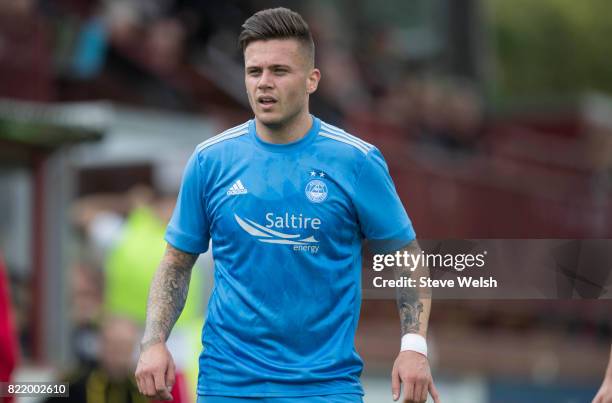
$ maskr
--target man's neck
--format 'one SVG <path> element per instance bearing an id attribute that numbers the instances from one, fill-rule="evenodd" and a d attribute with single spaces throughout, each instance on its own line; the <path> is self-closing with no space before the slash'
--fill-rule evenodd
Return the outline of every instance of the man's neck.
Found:
<path id="1" fill-rule="evenodd" d="M 275 144 L 284 144 L 298 141 L 306 135 L 312 126 L 313 122 L 310 114 L 307 112 L 301 114 L 294 119 L 281 126 L 271 126 L 261 123 L 257 118 L 255 119 L 257 136 L 258 135 L 263 141 Z"/>

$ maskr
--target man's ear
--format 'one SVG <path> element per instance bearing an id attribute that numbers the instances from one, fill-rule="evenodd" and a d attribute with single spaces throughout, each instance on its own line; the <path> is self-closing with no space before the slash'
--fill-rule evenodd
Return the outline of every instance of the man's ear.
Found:
<path id="1" fill-rule="evenodd" d="M 315 68 L 313 68 L 310 73 L 307 79 L 307 93 L 310 94 L 314 93 L 317 89 L 318 88 L 318 84 L 321 78 L 321 73 L 319 69 Z"/>

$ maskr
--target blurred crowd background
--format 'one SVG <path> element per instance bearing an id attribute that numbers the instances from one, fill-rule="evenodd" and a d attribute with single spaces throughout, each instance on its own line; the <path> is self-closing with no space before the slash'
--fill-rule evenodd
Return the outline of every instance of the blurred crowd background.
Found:
<path id="1" fill-rule="evenodd" d="M 311 102 L 312 113 L 378 146 L 385 156 L 396 185 L 420 238 L 612 238 L 612 57 L 607 40 L 612 36 L 612 3 L 606 0 L 384 0 L 243 1 L 169 0 L 1 0 L 0 5 L 0 274 L 0 339 L 0 376 L 21 380 L 71 380 L 73 401 L 138 401 L 131 378 L 136 345 L 142 329 L 148 284 L 164 249 L 162 235 L 173 206 L 185 162 L 197 143 L 251 117 L 243 85 L 242 54 L 236 42 L 242 22 L 258 9 L 283 5 L 303 13 L 313 32 L 322 82 Z M 590 299 L 544 300 L 435 300 L 430 323 L 431 361 L 438 387 L 445 402 L 497 403 L 590 402 L 602 378 L 612 340 L 612 292 L 601 288 Z M 369 299 L 364 301 L 356 344 L 365 361 L 366 402 L 390 401 L 389 373 L 399 346 L 399 325 L 394 301 Z M 212 256 L 199 259 L 188 306 L 170 340 L 181 374 L 174 400 L 192 402 L 200 332 L 212 283 Z M 586 281 L 577 277 L 558 281 Z"/>

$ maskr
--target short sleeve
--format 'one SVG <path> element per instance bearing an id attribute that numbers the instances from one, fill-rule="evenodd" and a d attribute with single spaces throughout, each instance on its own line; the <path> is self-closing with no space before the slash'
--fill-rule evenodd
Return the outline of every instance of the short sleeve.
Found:
<path id="1" fill-rule="evenodd" d="M 207 252 L 210 236 L 209 221 L 207 215 L 204 198 L 203 173 L 199 161 L 198 155 L 196 150 L 192 155 L 186 165 L 176 205 L 165 233 L 165 240 L 174 247 L 185 252 L 196 254 Z"/>
<path id="2" fill-rule="evenodd" d="M 370 246 L 378 252 L 387 252 L 396 250 L 406 245 L 417 237 L 411 222 L 397 193 L 384 159 L 379 150 L 375 148 L 368 153 L 356 181 L 355 188 L 354 203 L 356 208 L 362 234 L 370 242 Z"/>

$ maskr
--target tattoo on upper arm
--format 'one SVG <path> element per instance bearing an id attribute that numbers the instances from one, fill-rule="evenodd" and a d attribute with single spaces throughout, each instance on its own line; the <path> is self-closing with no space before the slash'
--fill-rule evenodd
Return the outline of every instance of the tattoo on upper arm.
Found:
<path id="1" fill-rule="evenodd" d="M 150 287 L 147 309 L 147 321 L 141 349 L 144 349 L 153 344 L 166 340 L 184 307 L 187 296 L 192 267 L 199 256 L 180 251 L 168 244 L 164 257 L 156 272 Z"/>

